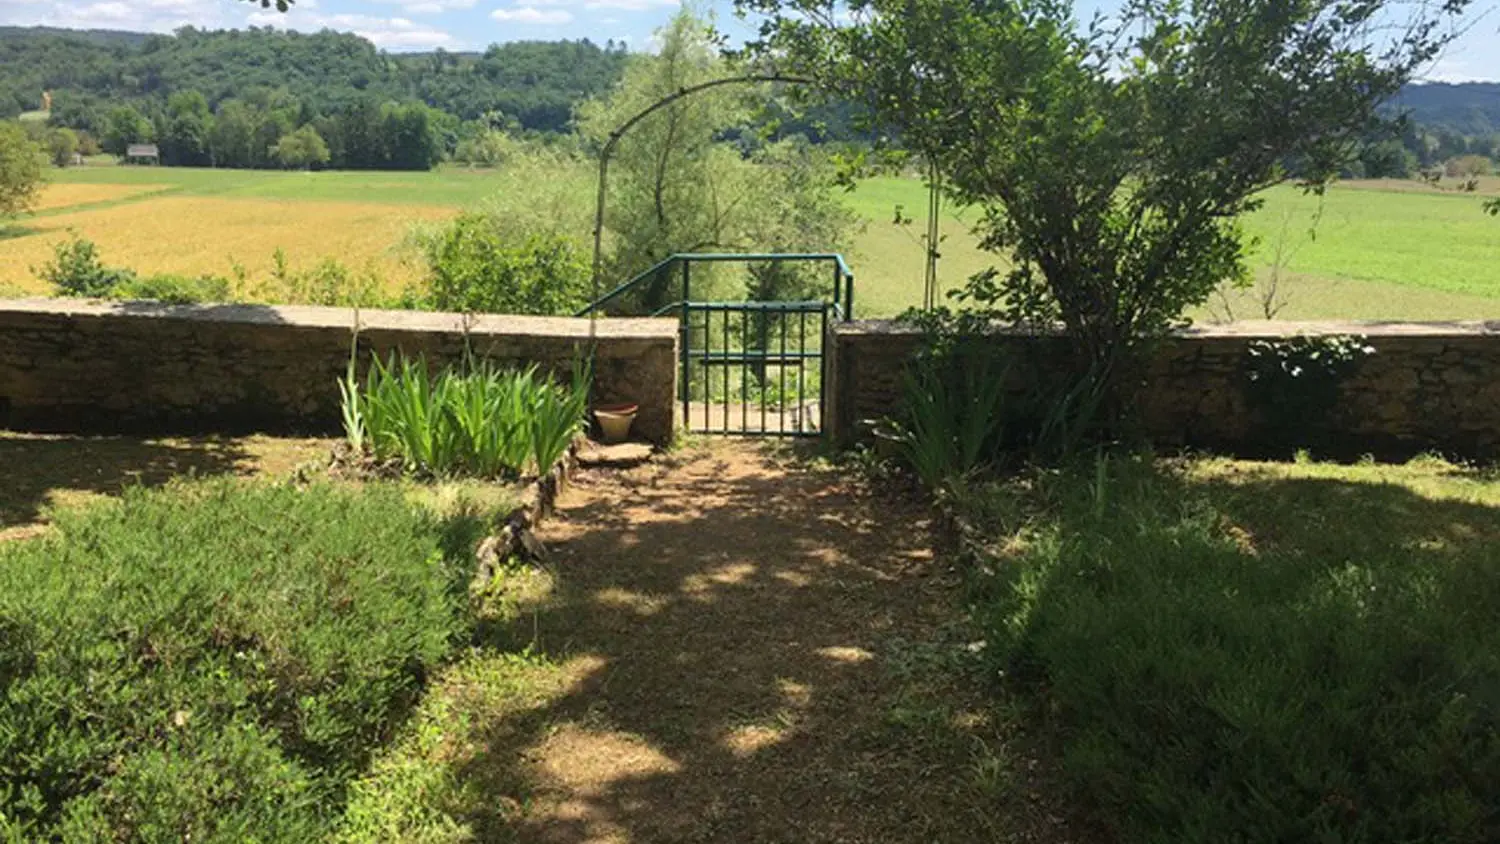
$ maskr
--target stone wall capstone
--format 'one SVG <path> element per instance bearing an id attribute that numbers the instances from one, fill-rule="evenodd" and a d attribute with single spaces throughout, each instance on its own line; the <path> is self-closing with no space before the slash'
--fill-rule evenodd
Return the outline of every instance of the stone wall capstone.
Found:
<path id="1" fill-rule="evenodd" d="M 339 429 L 339 395 L 336 382 L 346 371 L 356 315 L 352 309 L 239 305 L 170 306 L 153 303 L 105 303 L 62 299 L 0 300 L 0 428 L 51 432 L 146 433 L 279 431 L 332 432 Z M 398 350 L 440 366 L 462 361 L 466 352 L 505 363 L 535 364 L 564 377 L 576 359 L 587 354 L 591 337 L 588 319 L 365 310 L 358 313 L 360 363 Z M 600 319 L 593 325 L 596 350 L 594 396 L 596 403 L 632 402 L 641 405 L 633 433 L 658 444 L 670 441 L 675 425 L 678 326 L 674 319 Z"/>
<path id="2" fill-rule="evenodd" d="M 1337 402 L 1328 422 L 1335 450 L 1354 453 L 1407 454 L 1429 449 L 1476 457 L 1500 456 L 1500 321 L 1428 323 L 1246 321 L 1227 325 L 1195 327 L 1165 339 L 1156 350 L 1133 400 L 1142 435 L 1158 445 L 1202 447 L 1241 452 L 1276 451 L 1287 444 L 1267 441 L 1267 428 L 1247 397 L 1249 348 L 1252 342 L 1299 336 L 1359 335 L 1374 349 L 1339 386 Z M 836 441 L 847 444 L 869 436 L 868 421 L 890 413 L 899 403 L 903 369 L 922 346 L 918 330 L 888 321 L 856 321 L 831 327 L 827 427 Z M 993 341 L 1036 362 L 1063 357 L 1060 336 L 1001 332 Z"/>

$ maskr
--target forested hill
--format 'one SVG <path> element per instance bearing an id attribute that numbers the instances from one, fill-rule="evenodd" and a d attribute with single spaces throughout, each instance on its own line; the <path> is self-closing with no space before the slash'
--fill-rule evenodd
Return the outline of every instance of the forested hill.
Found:
<path id="1" fill-rule="evenodd" d="M 143 33 L 117 30 L 97 29 L 79 30 L 40 26 L 32 27 L 0 26 L 0 39 L 45 35 L 58 35 L 84 39 L 105 45 L 121 45 L 134 48 L 153 36 L 149 33 Z"/>
<path id="2" fill-rule="evenodd" d="M 283 89 L 314 112 L 327 113 L 372 96 L 392 100 L 417 100 L 466 120 L 497 111 L 533 131 L 554 132 L 566 130 L 574 103 L 607 90 L 618 79 L 629 56 L 622 45 L 575 42 L 524 42 L 493 46 L 481 54 L 386 54 L 356 35 L 330 32 L 303 34 L 266 29 L 212 32 L 185 28 L 172 35 L 143 35 L 99 31 L 75 32 L 52 29 L 0 28 L 0 118 L 38 108 L 42 90 L 53 92 L 54 116 L 66 124 L 68 111 L 98 112 L 120 104 L 159 105 L 175 92 L 194 90 L 203 94 L 211 106 L 264 89 Z"/>
<path id="3" fill-rule="evenodd" d="M 1476 82 L 1457 84 L 1434 83 L 1409 86 L 1391 103 L 1392 108 L 1408 114 L 1413 122 L 1436 129 L 1444 129 L 1468 136 L 1488 135 L 1500 132 L 1500 82 Z"/>
<path id="4" fill-rule="evenodd" d="M 178 91 L 197 90 L 214 109 L 224 100 L 241 99 L 259 89 L 283 89 L 314 112 L 329 113 L 371 96 L 396 101 L 418 100 L 467 121 L 495 111 L 535 132 L 565 132 L 575 103 L 605 91 L 617 81 L 629 56 L 622 45 L 579 42 L 518 42 L 493 46 L 482 53 L 385 53 L 357 35 L 327 31 L 310 35 L 266 29 L 207 31 L 185 28 L 170 36 L 102 30 L 0 27 L 0 119 L 38 108 L 41 91 L 50 90 L 63 125 L 87 126 L 89 120 L 68 120 L 69 112 L 99 112 L 120 104 L 135 104 L 149 113 Z M 1500 133 L 1500 83 L 1434 84 L 1411 85 L 1392 104 L 1391 110 L 1407 112 L 1423 128 L 1473 137 Z"/>

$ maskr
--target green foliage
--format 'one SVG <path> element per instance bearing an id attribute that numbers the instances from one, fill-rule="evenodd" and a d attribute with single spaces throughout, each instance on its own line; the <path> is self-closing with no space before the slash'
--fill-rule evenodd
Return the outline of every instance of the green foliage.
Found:
<path id="1" fill-rule="evenodd" d="M 157 119 L 157 133 L 162 163 L 174 166 L 209 166 L 215 163 L 211 149 L 213 119 L 206 98 L 196 90 L 175 92 L 167 100 L 167 111 Z"/>
<path id="2" fill-rule="evenodd" d="M 1462 178 L 1491 175 L 1493 171 L 1493 163 L 1488 156 L 1473 154 L 1466 154 L 1449 160 L 1444 166 L 1445 173 L 1450 177 L 1457 178 Z"/>
<path id="3" fill-rule="evenodd" d="M 895 443 L 900 457 L 911 467 L 924 487 L 936 492 L 962 482 L 993 461 L 1002 444 L 1005 422 L 1006 384 L 1010 366 L 983 337 L 938 344 L 925 350 L 908 368 L 903 379 L 900 408 L 878 429 L 876 434 Z"/>
<path id="4" fill-rule="evenodd" d="M 46 141 L 48 156 L 52 164 L 57 167 L 66 167 L 72 165 L 74 155 L 78 152 L 79 144 L 79 137 L 73 130 L 65 128 L 55 128 L 48 131 Z"/>
<path id="5" fill-rule="evenodd" d="M 606 274 L 620 284 L 678 252 L 839 251 L 852 227 L 852 218 L 833 195 L 834 174 L 819 150 L 792 142 L 763 149 L 748 157 L 741 145 L 722 140 L 727 133 L 751 123 L 754 103 L 763 102 L 770 92 L 767 86 L 727 85 L 694 93 L 658 110 L 635 125 L 619 141 L 611 161 L 605 224 L 612 242 Z M 723 58 L 713 28 L 684 8 L 659 34 L 661 51 L 631 64 L 619 86 L 607 97 L 588 102 L 579 108 L 579 133 L 601 148 L 619 127 L 663 99 L 693 85 L 739 75 L 738 69 Z M 631 304 L 640 312 L 651 313 L 674 300 L 675 273 L 665 272 L 645 282 Z M 751 282 L 776 297 L 806 287 L 808 280 L 785 267 L 757 266 Z M 701 268 L 695 294 L 703 297 L 712 270 Z"/>
<path id="6" fill-rule="evenodd" d="M 152 300 L 175 304 L 230 301 L 233 297 L 229 281 L 221 277 L 208 275 L 193 277 L 165 274 L 140 277 L 132 269 L 105 267 L 96 245 L 90 240 L 73 235 L 69 240 L 56 243 L 53 260 L 36 271 L 39 277 L 53 284 L 60 295 L 67 296 L 124 300 Z"/>
<path id="7" fill-rule="evenodd" d="M 590 270 L 585 257 L 572 240 L 556 232 L 537 230 L 528 232 L 496 214 L 481 211 L 464 213 L 442 229 L 423 236 L 420 245 L 428 270 L 426 304 L 436 310 L 467 312 L 556 315 L 570 315 L 587 303 L 590 289 Z"/>
<path id="8" fill-rule="evenodd" d="M 208 275 L 188 276 L 169 274 L 158 274 L 150 276 L 140 277 L 131 275 L 125 278 L 110 292 L 109 297 L 120 300 L 147 300 L 173 304 L 221 303 L 233 301 L 235 297 L 229 280 L 221 276 Z"/>
<path id="9" fill-rule="evenodd" d="M 504 132 L 492 129 L 486 129 L 459 141 L 452 157 L 454 161 L 468 164 L 472 166 L 498 167 L 510 160 L 515 153 L 517 142 Z"/>
<path id="10" fill-rule="evenodd" d="M 1272 441 L 1293 446 L 1321 445 L 1331 413 L 1337 405 L 1339 387 L 1364 358 L 1376 351 L 1360 337 L 1335 335 L 1318 337 L 1301 336 L 1279 340 L 1258 340 L 1250 343 L 1248 350 L 1246 395 L 1252 408 L 1258 412 L 1267 424 Z"/>
<path id="11" fill-rule="evenodd" d="M 39 151 L 23 127 L 17 123 L 6 121 L 0 123 L 0 219 L 26 211 L 35 204 L 44 176 L 43 167 Z"/>
<path id="12" fill-rule="evenodd" d="M 254 286 L 257 298 L 275 303 L 346 307 L 379 306 L 383 300 L 379 278 L 372 272 L 357 273 L 333 257 L 325 258 L 309 270 L 297 270 L 292 268 L 284 251 L 278 247 L 273 254 L 273 265 L 269 279 Z"/>
<path id="13" fill-rule="evenodd" d="M 1450 40 L 1441 26 L 1463 10 L 1464 2 L 1407 10 L 1388 0 L 1359 4 L 1320 0 L 1288 6 L 1272 2 L 1134 3 L 1083 26 L 1070 5 L 1041 0 L 989 5 L 953 0 L 861 0 L 849 12 L 831 0 L 740 0 L 740 8 L 769 14 L 761 51 L 814 78 L 829 97 L 855 99 L 867 120 L 936 162 L 951 198 L 980 208 L 981 245 L 1004 256 L 1010 266 L 993 281 L 972 287 L 973 299 L 1021 322 L 1065 325 L 1078 371 L 1092 368 L 1120 382 L 1140 342 L 1172 328 L 1222 282 L 1246 272 L 1237 217 L 1256 208 L 1261 190 L 1285 180 L 1289 161 L 1310 187 L 1321 188 L 1338 170 L 1388 99 Z M 1388 42 L 1369 37 L 1368 23 L 1398 16 L 1403 24 Z"/>
<path id="14" fill-rule="evenodd" d="M 414 700 L 424 679 L 466 631 L 467 526 L 446 526 L 408 504 L 398 488 L 345 489 L 216 481 L 155 491 L 127 490 L 123 501 L 59 515 L 56 535 L 0 546 L 0 711 L 0 837 L 6 840 L 300 842 L 321 839 L 337 811 L 343 788 Z"/>
<path id="15" fill-rule="evenodd" d="M 355 99 L 369 95 L 380 101 L 420 100 L 468 121 L 493 111 L 512 117 L 527 131 L 557 133 L 569 131 L 575 102 L 609 89 L 629 60 L 623 44 L 597 45 L 588 41 L 520 42 L 492 46 L 479 55 L 453 53 L 387 54 L 360 36 L 326 30 L 309 34 L 266 28 L 212 31 L 185 27 L 170 35 L 142 35 L 117 43 L 106 43 L 85 33 L 10 29 L 0 33 L 0 65 L 8 71 L 0 83 L 0 117 L 35 108 L 39 91 L 54 90 L 54 124 L 101 132 L 98 114 L 114 104 L 127 103 L 154 117 L 164 100 L 180 91 L 199 90 L 215 108 L 226 99 L 247 98 L 254 90 L 284 88 L 314 114 L 333 114 Z"/>
<path id="16" fill-rule="evenodd" d="M 123 156 L 130 144 L 150 142 L 154 137 L 154 129 L 150 121 L 132 106 L 122 105 L 109 110 L 101 131 L 102 146 L 105 151 L 118 156 Z"/>
<path id="17" fill-rule="evenodd" d="M 441 476 L 465 474 L 487 477 L 516 477 L 529 470 L 546 475 L 584 427 L 590 384 L 587 372 L 576 370 L 571 385 L 560 385 L 539 374 L 535 366 L 520 371 L 504 371 L 488 361 L 475 361 L 461 371 L 449 369 L 433 375 L 423 360 L 393 356 L 388 362 L 374 360 L 362 388 L 356 382 L 353 357 L 340 387 L 346 437 L 352 448 L 369 451 L 377 460 L 399 459 L 408 471 Z"/>
<path id="18" fill-rule="evenodd" d="M 1091 465 L 1030 475 L 955 502 L 1006 551 L 1003 558 L 981 560 L 974 576 L 974 604 L 993 674 L 1032 702 L 1046 735 L 1061 749 L 1063 772 L 1078 796 L 1121 841 L 1266 842 L 1492 841 L 1500 831 L 1500 733 L 1495 730 L 1500 687 L 1500 632 L 1489 620 L 1500 589 L 1500 554 L 1484 537 L 1500 527 L 1494 508 L 1470 504 L 1478 486 L 1444 466 L 1442 489 L 1417 491 L 1400 485 L 1410 470 L 1244 466 L 1180 477 L 1162 472 L 1148 460 L 1099 458 Z"/>
<path id="19" fill-rule="evenodd" d="M 53 284 L 60 295 L 69 296 L 99 298 L 112 296 L 122 285 L 133 280 L 135 276 L 132 270 L 106 267 L 94 242 L 75 234 L 68 240 L 55 244 L 53 260 L 36 271 L 38 277 Z"/>
<path id="20" fill-rule="evenodd" d="M 312 126 L 304 126 L 282 137 L 273 148 L 273 153 L 278 161 L 285 167 L 307 169 L 325 164 L 330 160 L 330 152 L 325 142 Z"/>

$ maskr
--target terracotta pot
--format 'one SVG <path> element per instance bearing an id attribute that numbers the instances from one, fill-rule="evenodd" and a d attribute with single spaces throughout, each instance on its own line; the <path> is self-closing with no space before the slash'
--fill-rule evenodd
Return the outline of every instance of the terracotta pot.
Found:
<path id="1" fill-rule="evenodd" d="M 638 404 L 618 404 L 595 407 L 594 414 L 600 426 L 602 442 L 613 444 L 626 441 L 638 409 Z"/>

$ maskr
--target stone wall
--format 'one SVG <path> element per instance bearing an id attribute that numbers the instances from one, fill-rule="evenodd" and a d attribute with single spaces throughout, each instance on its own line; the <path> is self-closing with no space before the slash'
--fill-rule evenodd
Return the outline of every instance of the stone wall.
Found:
<path id="1" fill-rule="evenodd" d="M 1196 328 L 1162 342 L 1134 399 L 1143 436 L 1162 446 L 1194 446 L 1244 452 L 1278 451 L 1287 446 L 1269 433 L 1266 421 L 1246 396 L 1248 349 L 1252 341 L 1303 335 L 1360 335 L 1376 350 L 1340 383 L 1337 405 L 1328 420 L 1330 449 L 1347 453 L 1408 454 L 1428 448 L 1483 458 L 1500 455 L 1500 322 L 1404 323 L 1336 322 L 1249 322 Z M 832 329 L 827 425 L 837 440 L 847 443 L 869 435 L 866 421 L 889 412 L 899 400 L 902 368 L 921 344 L 917 332 L 889 322 L 867 321 L 839 324 Z M 996 337 L 1017 353 L 1043 361 L 1061 359 L 1065 350 L 1059 337 L 1009 334 Z"/>
<path id="2" fill-rule="evenodd" d="M 60 432 L 333 432 L 339 429 L 339 396 L 336 383 L 347 367 L 355 315 L 351 309 L 233 305 L 189 306 L 42 299 L 0 301 L 0 428 Z M 465 317 L 455 314 L 368 310 L 358 313 L 360 360 L 398 350 L 444 364 L 462 360 L 466 346 L 480 356 L 506 362 L 536 363 L 563 376 L 590 345 L 588 319 L 504 316 Z M 597 341 L 594 393 L 596 403 L 633 402 L 641 405 L 634 433 L 659 444 L 669 441 L 675 426 L 678 324 L 672 319 L 600 319 L 595 325 Z"/>

